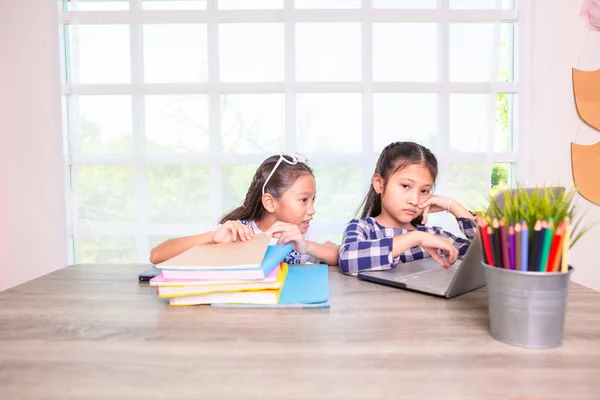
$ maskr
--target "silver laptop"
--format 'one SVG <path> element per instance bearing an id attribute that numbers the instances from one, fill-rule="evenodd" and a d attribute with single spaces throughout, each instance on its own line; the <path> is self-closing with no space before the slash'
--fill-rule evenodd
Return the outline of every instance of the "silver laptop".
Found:
<path id="1" fill-rule="evenodd" d="M 451 298 L 485 286 L 485 274 L 481 264 L 482 258 L 482 251 L 478 234 L 471 243 L 464 257 L 446 270 L 431 258 L 427 258 L 404 263 L 393 269 L 381 271 L 366 271 L 358 273 L 358 278 L 367 281 L 447 298 Z M 501 211 L 504 207 L 504 191 L 500 191 L 494 196 L 494 201 Z M 546 190 L 553 192 L 554 197 L 565 192 L 565 187 L 551 187 Z M 524 189 L 529 192 L 536 189 Z"/>

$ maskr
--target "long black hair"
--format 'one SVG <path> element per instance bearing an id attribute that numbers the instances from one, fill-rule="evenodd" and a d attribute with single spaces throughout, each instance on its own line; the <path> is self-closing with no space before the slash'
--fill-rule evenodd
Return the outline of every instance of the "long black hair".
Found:
<path id="1" fill-rule="evenodd" d="M 422 164 L 429 170 L 435 183 L 438 172 L 438 168 L 437 159 L 429 149 L 419 144 L 412 142 L 394 142 L 385 147 L 378 158 L 374 173 L 380 175 L 383 179 L 383 191 L 385 191 L 389 177 L 394 173 L 413 164 Z M 381 197 L 375 190 L 372 183 L 367 194 L 361 205 L 363 208 L 360 218 L 375 217 L 381 214 Z M 420 216 L 411 222 L 414 225 L 421 223 L 422 217 Z"/>
<path id="2" fill-rule="evenodd" d="M 240 206 L 223 216 L 220 221 L 221 224 L 229 220 L 246 220 L 257 221 L 262 219 L 265 214 L 265 210 L 262 203 L 262 188 L 265 181 L 279 160 L 280 155 L 275 155 L 266 159 L 258 168 L 253 177 L 245 197 L 244 203 Z M 294 164 L 289 164 L 283 160 L 269 179 L 265 188 L 265 193 L 269 193 L 278 200 L 287 189 L 293 185 L 300 176 L 307 174 L 314 176 L 312 169 L 306 163 L 298 161 Z M 292 161 L 290 156 L 283 155 L 287 160 Z"/>

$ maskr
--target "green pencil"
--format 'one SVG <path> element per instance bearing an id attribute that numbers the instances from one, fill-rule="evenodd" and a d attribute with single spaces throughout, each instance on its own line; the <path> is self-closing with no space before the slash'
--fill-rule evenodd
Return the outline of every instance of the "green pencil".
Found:
<path id="1" fill-rule="evenodd" d="M 547 266 L 551 244 L 553 236 L 553 223 L 551 218 L 546 224 L 545 220 L 542 224 L 545 232 L 539 268 L 539 272 L 547 272 Z"/>

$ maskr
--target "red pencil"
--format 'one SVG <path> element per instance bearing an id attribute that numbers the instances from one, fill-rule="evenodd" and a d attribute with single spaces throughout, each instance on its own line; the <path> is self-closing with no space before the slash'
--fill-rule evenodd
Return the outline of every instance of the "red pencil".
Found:
<path id="1" fill-rule="evenodd" d="M 481 228 L 481 236 L 482 244 L 484 251 L 485 259 L 488 265 L 494 266 L 493 254 L 491 250 L 491 245 L 489 239 L 488 233 L 488 229 L 492 229 L 486 223 L 485 219 L 481 218 L 482 223 Z"/>
<path id="2" fill-rule="evenodd" d="M 550 253 L 547 266 L 546 272 L 558 272 L 558 262 L 560 257 L 560 253 L 559 249 L 561 249 L 562 243 L 562 239 L 564 230 L 564 226 L 563 222 L 560 222 L 555 232 L 555 234 L 552 240 L 551 245 Z"/>

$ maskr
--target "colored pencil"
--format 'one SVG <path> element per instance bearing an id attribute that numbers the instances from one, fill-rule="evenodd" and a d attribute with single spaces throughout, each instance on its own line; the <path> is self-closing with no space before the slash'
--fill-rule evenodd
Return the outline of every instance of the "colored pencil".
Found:
<path id="1" fill-rule="evenodd" d="M 537 271 L 539 263 L 539 258 L 540 239 L 542 235 L 541 225 L 541 221 L 537 220 L 535 224 L 533 229 L 533 233 L 531 237 L 531 242 L 529 258 L 528 271 Z"/>
<path id="2" fill-rule="evenodd" d="M 539 272 L 547 272 L 548 261 L 550 250 L 551 245 L 553 237 L 553 230 L 552 221 L 547 221 L 543 227 L 544 232 L 544 239 L 542 243 L 542 250 L 539 267 Z"/>
<path id="3" fill-rule="evenodd" d="M 509 252 L 508 246 L 509 247 L 507 231 L 504 219 L 499 220 L 500 233 L 502 257 L 502 261 L 503 267 L 507 269 L 511 269 L 510 263 Z"/>
<path id="4" fill-rule="evenodd" d="M 502 256 L 500 240 L 500 232 L 498 219 L 494 218 L 493 223 L 493 228 L 494 244 L 493 242 L 494 250 L 494 260 L 496 265 L 500 267 L 504 268 L 504 266 L 502 262 Z"/>
<path id="5" fill-rule="evenodd" d="M 487 230 L 486 246 L 489 256 L 489 261 L 490 261 L 489 265 L 498 267 L 499 266 L 496 262 L 496 258 L 495 256 L 493 243 L 494 241 L 493 230 L 492 226 L 487 225 Z"/>
<path id="6" fill-rule="evenodd" d="M 509 248 L 509 256 L 510 268 L 514 270 L 516 269 L 516 259 L 515 261 L 516 256 L 515 235 L 514 227 L 511 223 L 508 230 Z"/>
<path id="7" fill-rule="evenodd" d="M 562 246 L 561 272 L 568 272 L 568 258 L 570 249 L 571 231 L 570 218 L 567 216 L 564 221 L 564 226 L 565 230 L 563 235 Z"/>
<path id="8" fill-rule="evenodd" d="M 548 260 L 547 268 L 547 272 L 560 272 L 559 266 L 560 256 L 560 250 L 562 243 L 563 233 L 564 229 L 563 222 L 560 222 L 556 230 L 551 243 L 550 252 Z"/>
<path id="9" fill-rule="evenodd" d="M 526 221 L 523 221 L 521 228 L 521 271 L 528 271 L 529 249 L 529 232 L 528 227 Z"/>
<path id="10" fill-rule="evenodd" d="M 487 224 L 484 218 L 478 215 L 476 217 L 476 221 L 479 234 L 480 238 L 480 243 L 482 251 L 483 261 L 487 264 L 489 265 L 489 261 L 488 256 L 486 252 L 484 237 L 487 237 Z"/>
<path id="11" fill-rule="evenodd" d="M 513 265 L 515 270 L 521 270 L 521 251 L 522 253 L 521 246 L 521 224 L 517 222 L 514 227 L 514 237 L 515 241 L 514 252 L 514 261 Z"/>

